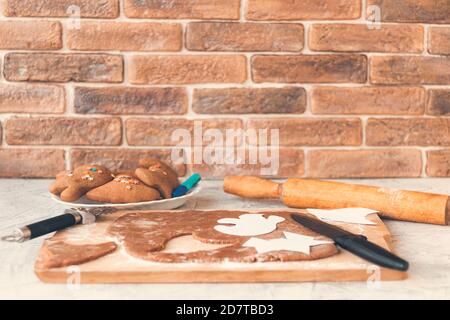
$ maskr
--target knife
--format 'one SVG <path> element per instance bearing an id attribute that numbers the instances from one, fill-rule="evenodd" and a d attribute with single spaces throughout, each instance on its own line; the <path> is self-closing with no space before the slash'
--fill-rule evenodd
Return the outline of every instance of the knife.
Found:
<path id="1" fill-rule="evenodd" d="M 381 247 L 371 242 L 364 236 L 351 233 L 338 227 L 310 217 L 306 215 L 292 214 L 291 216 L 294 221 L 315 232 L 330 238 L 339 246 L 348 251 L 360 257 L 377 265 L 388 268 L 405 271 L 409 268 L 409 263 Z"/>
<path id="2" fill-rule="evenodd" d="M 108 207 L 101 208 L 93 208 L 89 209 L 83 208 L 65 209 L 64 214 L 44 220 L 19 228 L 14 229 L 12 233 L 1 238 L 2 241 L 11 242 L 22 242 L 34 239 L 78 224 L 91 224 L 95 222 L 97 217 L 104 214 L 109 214 L 118 210 L 116 208 Z"/>

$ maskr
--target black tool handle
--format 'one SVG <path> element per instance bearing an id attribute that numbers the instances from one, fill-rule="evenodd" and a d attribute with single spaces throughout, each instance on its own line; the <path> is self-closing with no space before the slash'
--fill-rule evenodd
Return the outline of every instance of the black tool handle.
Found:
<path id="1" fill-rule="evenodd" d="M 29 230 L 28 239 L 33 239 L 41 236 L 73 226 L 81 222 L 81 216 L 66 213 L 62 215 L 44 220 L 27 226 L 24 228 Z"/>
<path id="2" fill-rule="evenodd" d="M 388 268 L 397 270 L 406 271 L 409 267 L 409 263 L 381 247 L 361 237 L 355 236 L 342 236 L 334 239 L 337 244 L 343 248 L 362 258 L 380 266 Z"/>

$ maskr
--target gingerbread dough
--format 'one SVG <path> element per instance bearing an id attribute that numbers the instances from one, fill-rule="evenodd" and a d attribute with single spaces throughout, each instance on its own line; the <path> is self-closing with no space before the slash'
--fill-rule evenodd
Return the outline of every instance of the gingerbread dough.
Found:
<path id="1" fill-rule="evenodd" d="M 176 216 L 162 212 L 149 213 L 137 212 L 127 214 L 117 219 L 110 227 L 108 231 L 109 235 L 118 239 L 128 253 L 136 258 L 150 261 L 168 263 L 218 263 L 227 261 L 248 263 L 259 262 L 290 261 L 313 260 L 328 257 L 337 253 L 337 249 L 333 243 L 329 243 L 312 247 L 310 254 L 285 250 L 268 252 L 259 254 L 255 248 L 241 246 L 251 238 L 247 236 L 234 236 L 221 233 L 214 229 L 220 219 L 237 219 L 246 212 L 213 211 L 208 213 L 192 211 L 180 212 Z M 284 237 L 284 232 L 288 232 L 313 237 L 317 240 L 329 240 L 292 221 L 289 212 L 269 212 L 263 214 L 267 217 L 275 216 L 285 219 L 278 224 L 278 229 L 271 233 L 259 236 L 258 238 L 269 240 Z M 191 234 L 197 240 L 205 243 L 218 244 L 227 244 L 228 246 L 213 250 L 182 253 L 162 252 L 166 243 L 175 238 Z"/>
<path id="2" fill-rule="evenodd" d="M 74 265 L 77 265 L 97 259 L 110 253 L 116 250 L 117 246 L 114 242 L 110 242 L 95 244 L 76 245 L 67 243 L 63 241 L 56 241 L 46 240 L 41 251 L 41 254 L 35 264 L 36 269 L 45 269 L 56 268 Z"/>
<path id="3" fill-rule="evenodd" d="M 310 260 L 325 258 L 337 254 L 337 247 L 332 243 L 319 244 L 315 241 L 325 241 L 330 240 L 303 227 L 292 220 L 289 212 L 264 212 L 265 217 L 275 216 L 285 219 L 277 225 L 278 229 L 269 234 L 257 236 L 258 240 L 255 244 L 255 237 L 226 235 L 213 229 L 221 219 L 237 219 L 248 212 L 215 211 L 209 212 L 200 211 L 166 212 L 142 212 L 123 213 L 119 212 L 101 217 L 102 223 L 95 225 L 82 225 L 61 231 L 44 242 L 42 253 L 36 263 L 36 270 L 56 268 L 82 264 L 97 259 L 121 249 L 135 258 L 152 262 L 173 263 L 208 263 L 237 262 L 248 263 L 263 262 L 280 262 Z M 258 252 L 258 244 L 267 241 L 286 238 L 286 234 L 294 238 L 298 235 L 312 237 L 316 245 L 311 247 L 310 253 L 282 250 L 276 251 Z M 185 236 L 191 236 L 197 241 L 201 241 L 197 251 L 175 250 L 169 244 L 175 239 L 180 239 Z M 164 250 L 167 243 L 170 250 Z M 256 248 L 250 245 L 256 244 Z"/>

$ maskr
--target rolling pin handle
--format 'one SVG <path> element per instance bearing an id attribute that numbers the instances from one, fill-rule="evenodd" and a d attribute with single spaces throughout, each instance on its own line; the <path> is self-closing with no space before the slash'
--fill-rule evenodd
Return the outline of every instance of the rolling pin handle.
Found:
<path id="1" fill-rule="evenodd" d="M 446 211 L 446 220 L 445 218 L 446 225 L 449 225 L 450 223 L 450 197 L 449 197 L 447 202 Z"/>
<path id="2" fill-rule="evenodd" d="M 279 199 L 281 192 L 281 185 L 272 181 L 264 179 L 258 177 L 248 176 L 227 176 L 224 180 L 224 191 L 231 194 L 239 196 L 244 198 L 259 199 Z"/>

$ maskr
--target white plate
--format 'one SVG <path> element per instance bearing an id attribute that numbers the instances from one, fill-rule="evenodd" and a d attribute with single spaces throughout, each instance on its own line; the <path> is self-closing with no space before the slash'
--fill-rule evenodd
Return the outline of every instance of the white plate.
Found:
<path id="1" fill-rule="evenodd" d="M 151 210 L 169 210 L 178 208 L 185 204 L 189 199 L 193 197 L 201 191 L 201 187 L 198 185 L 187 194 L 183 196 L 175 198 L 135 203 L 112 204 L 110 203 L 96 202 L 83 197 L 74 202 L 66 202 L 60 199 L 60 197 L 55 195 L 51 194 L 51 198 L 55 201 L 67 207 L 74 208 L 94 208 L 111 207 L 119 209 L 128 209 Z"/>

